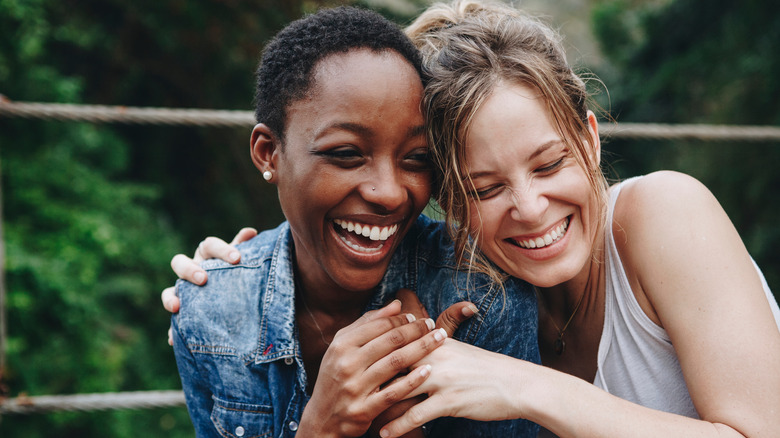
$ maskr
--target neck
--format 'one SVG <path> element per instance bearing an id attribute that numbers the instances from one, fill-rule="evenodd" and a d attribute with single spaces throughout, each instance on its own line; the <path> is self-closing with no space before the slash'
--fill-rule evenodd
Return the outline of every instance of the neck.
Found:
<path id="1" fill-rule="evenodd" d="M 310 311 L 316 314 L 325 314 L 337 319 L 351 316 L 353 320 L 360 316 L 368 304 L 374 293 L 374 290 L 362 291 L 355 291 L 347 290 L 330 282 L 309 282 L 305 277 L 300 275 L 296 272 L 295 278 L 296 288 L 296 295 L 299 300 L 303 300 Z"/>
<path id="2" fill-rule="evenodd" d="M 550 316 L 557 323 L 565 323 L 580 301 L 582 302 L 575 318 L 579 319 L 584 317 L 590 312 L 586 309 L 596 307 L 602 302 L 603 284 L 601 278 L 603 274 L 603 233 L 599 233 L 595 240 L 591 256 L 576 276 L 560 284 L 546 288 L 538 288 L 539 294 L 540 308 Z"/>
<path id="3" fill-rule="evenodd" d="M 299 270 L 296 263 L 294 267 L 295 287 L 296 295 L 295 306 L 296 320 L 298 328 L 301 353 L 307 376 L 309 394 L 311 394 L 318 375 L 321 362 L 326 351 L 338 331 L 350 324 L 360 317 L 372 296 L 374 291 L 350 291 L 340 287 L 332 281 L 322 281 L 320 276 L 312 278 Z"/>
<path id="4" fill-rule="evenodd" d="M 306 305 L 311 312 L 328 315 L 338 319 L 347 316 L 354 316 L 353 320 L 361 315 L 374 293 L 374 289 L 362 290 L 348 290 L 336 283 L 327 275 L 318 270 L 314 272 L 300 269 L 296 254 L 293 265 L 295 286 L 297 301 L 305 300 Z M 297 305 L 302 304 L 298 301 Z"/>

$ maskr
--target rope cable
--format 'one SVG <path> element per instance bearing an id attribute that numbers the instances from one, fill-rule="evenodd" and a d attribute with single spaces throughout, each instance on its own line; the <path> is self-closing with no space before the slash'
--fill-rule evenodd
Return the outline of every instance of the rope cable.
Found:
<path id="1" fill-rule="evenodd" d="M 0 96 L 0 117 L 15 117 L 52 120 L 107 123 L 174 125 L 192 125 L 208 127 L 252 127 L 255 122 L 252 111 L 230 110 L 184 109 L 70 104 L 25 102 L 15 102 Z M 617 139 L 689 139 L 709 141 L 780 141 L 780 126 L 746 126 L 699 124 L 678 124 L 624 123 L 608 123 L 602 125 L 602 137 Z"/>
<path id="2" fill-rule="evenodd" d="M 87 411 L 125 409 L 140 409 L 178 407 L 185 406 L 185 400 L 182 390 L 170 390 L 168 391 L 139 391 L 50 396 L 21 396 L 0 401 L 0 415 L 13 414 L 29 414 L 62 411 Z"/>

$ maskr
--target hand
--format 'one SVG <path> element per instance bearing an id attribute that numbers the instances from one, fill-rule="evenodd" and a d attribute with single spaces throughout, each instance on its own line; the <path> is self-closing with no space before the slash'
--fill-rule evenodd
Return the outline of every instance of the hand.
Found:
<path id="1" fill-rule="evenodd" d="M 416 319 L 408 314 L 401 314 L 401 303 L 396 300 L 384 308 L 367 313 L 356 321 L 338 332 L 323 358 L 311 399 L 304 410 L 297 435 L 301 437 L 358 436 L 365 434 L 375 417 L 392 405 L 403 399 L 426 379 L 431 371 L 431 366 L 421 365 L 405 376 L 392 380 L 399 374 L 444 343 L 447 334 L 441 329 L 435 329 L 431 319 Z"/>
<path id="2" fill-rule="evenodd" d="M 439 315 L 436 322 L 436 328 L 443 328 L 451 338 L 460 324 L 478 312 L 478 308 L 474 304 L 464 301 L 452 305 Z M 402 415 L 413 406 L 425 399 L 423 395 L 414 398 L 400 401 L 381 413 L 373 422 L 370 431 L 372 436 L 378 436 L 381 427 Z M 395 296 L 402 302 L 402 312 L 414 314 L 416 318 L 429 318 L 428 313 L 414 292 L 408 289 L 400 289 Z M 403 435 L 403 438 L 423 437 L 422 429 L 415 429 Z"/>
<path id="3" fill-rule="evenodd" d="M 246 227 L 240 230 L 229 244 L 221 239 L 214 237 L 208 237 L 201 242 L 195 252 L 193 259 L 181 254 L 174 255 L 170 265 L 178 277 L 198 285 L 204 285 L 207 280 L 207 274 L 199 265 L 202 261 L 211 258 L 218 258 L 233 264 L 240 262 L 240 254 L 234 246 L 256 236 L 258 232 L 253 228 Z M 181 303 L 175 292 L 175 287 L 171 286 L 163 290 L 161 296 L 163 307 L 171 313 L 177 313 Z M 168 335 L 168 343 L 172 346 L 172 336 L 169 328 Z"/>
<path id="4" fill-rule="evenodd" d="M 461 417 L 481 421 L 493 421 L 524 417 L 516 405 L 521 396 L 526 367 L 535 365 L 448 338 L 445 343 L 422 360 L 415 366 L 431 365 L 435 372 L 416 389 L 409 394 L 410 397 L 423 393 L 428 394 L 428 398 L 409 408 L 405 413 L 382 428 L 379 435 L 384 438 L 401 436 L 405 433 L 439 417 Z"/>

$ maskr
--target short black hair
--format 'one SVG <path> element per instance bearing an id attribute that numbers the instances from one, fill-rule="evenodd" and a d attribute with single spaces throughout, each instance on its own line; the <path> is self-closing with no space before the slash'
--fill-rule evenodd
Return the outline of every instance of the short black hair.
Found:
<path id="1" fill-rule="evenodd" d="M 280 140 L 284 137 L 287 107 L 296 100 L 303 98 L 310 89 L 312 72 L 318 61 L 337 53 L 345 53 L 353 49 L 366 48 L 379 52 L 387 50 L 393 50 L 408 60 L 422 78 L 421 58 L 418 50 L 398 26 L 375 12 L 354 7 L 343 6 L 330 9 L 323 9 L 316 13 L 294 21 L 279 32 L 265 48 L 256 74 L 255 117 L 258 123 L 265 123 Z"/>

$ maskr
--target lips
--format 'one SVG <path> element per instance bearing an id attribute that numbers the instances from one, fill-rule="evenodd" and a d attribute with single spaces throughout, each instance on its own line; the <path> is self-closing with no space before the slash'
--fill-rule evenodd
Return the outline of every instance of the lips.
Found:
<path id="1" fill-rule="evenodd" d="M 510 239 L 513 243 L 522 248 L 529 249 L 540 249 L 551 245 L 561 239 L 565 234 L 569 225 L 570 218 L 566 217 L 563 222 L 546 233 L 535 238 L 521 239 Z"/>

